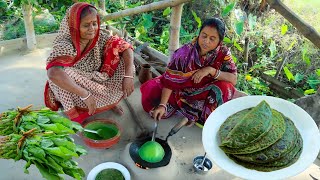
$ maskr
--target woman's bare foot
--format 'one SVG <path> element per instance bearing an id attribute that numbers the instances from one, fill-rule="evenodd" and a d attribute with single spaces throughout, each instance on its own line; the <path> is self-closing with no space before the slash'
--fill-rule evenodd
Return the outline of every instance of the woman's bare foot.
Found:
<path id="1" fill-rule="evenodd" d="M 188 121 L 185 126 L 188 127 L 192 127 L 195 123 L 195 121 Z"/>
<path id="2" fill-rule="evenodd" d="M 121 116 L 124 114 L 123 108 L 119 105 L 116 105 L 116 106 L 112 108 L 112 111 Z"/>

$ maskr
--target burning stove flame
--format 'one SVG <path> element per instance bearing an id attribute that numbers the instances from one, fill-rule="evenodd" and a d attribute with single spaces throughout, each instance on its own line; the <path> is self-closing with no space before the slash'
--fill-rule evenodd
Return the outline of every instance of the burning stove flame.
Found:
<path id="1" fill-rule="evenodd" d="M 144 169 L 148 170 L 149 168 L 148 167 L 144 167 L 137 163 L 135 163 L 136 166 L 142 169 Z"/>

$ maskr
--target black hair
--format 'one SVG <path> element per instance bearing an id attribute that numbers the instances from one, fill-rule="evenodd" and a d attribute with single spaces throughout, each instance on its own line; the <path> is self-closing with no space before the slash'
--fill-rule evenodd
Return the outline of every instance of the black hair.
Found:
<path id="1" fill-rule="evenodd" d="M 86 6 L 82 11 L 80 16 L 80 20 L 89 14 L 93 13 L 97 14 L 97 12 L 96 8 L 95 8 L 91 6 Z"/>
<path id="2" fill-rule="evenodd" d="M 222 21 L 218 18 L 208 18 L 210 19 L 206 19 L 203 23 L 200 29 L 199 33 L 201 33 L 202 29 L 207 26 L 214 27 L 217 29 L 219 36 L 219 40 L 222 41 L 225 35 L 225 25 L 223 21 Z"/>

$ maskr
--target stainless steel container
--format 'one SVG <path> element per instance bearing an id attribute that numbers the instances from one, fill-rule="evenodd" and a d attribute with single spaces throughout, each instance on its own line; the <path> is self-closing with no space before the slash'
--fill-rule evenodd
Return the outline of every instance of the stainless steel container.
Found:
<path id="1" fill-rule="evenodd" d="M 206 174 L 212 167 L 212 163 L 206 156 L 205 159 L 205 160 L 203 164 L 203 168 L 200 167 L 202 166 L 199 166 L 201 163 L 204 157 L 204 156 L 198 156 L 194 158 L 193 163 L 193 167 L 196 173 L 201 174 Z"/>

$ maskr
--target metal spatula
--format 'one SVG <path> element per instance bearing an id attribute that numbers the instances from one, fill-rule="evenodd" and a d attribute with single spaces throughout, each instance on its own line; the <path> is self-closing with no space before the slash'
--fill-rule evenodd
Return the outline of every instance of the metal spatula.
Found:
<path id="1" fill-rule="evenodd" d="M 157 132 L 158 124 L 158 122 L 160 121 L 156 120 L 153 134 L 152 133 L 152 137 L 151 141 L 155 141 L 155 136 Z"/>
<path id="2" fill-rule="evenodd" d="M 84 129 L 85 132 L 88 132 L 96 134 L 102 138 L 103 138 L 105 133 L 104 133 L 103 129 L 98 129 L 97 131 L 88 129 Z"/>

